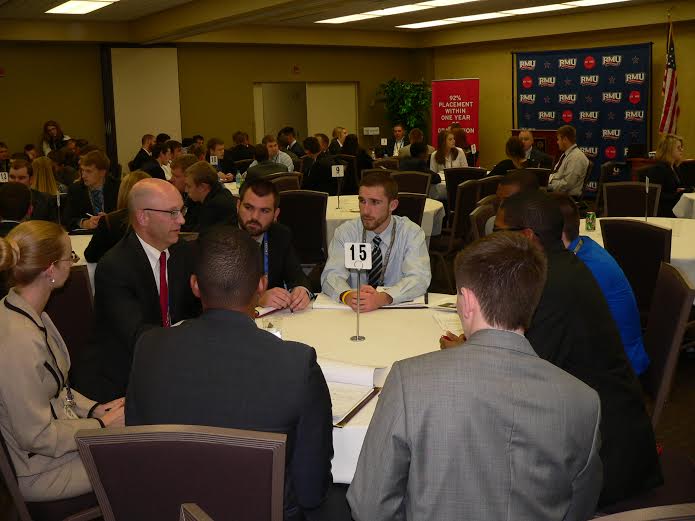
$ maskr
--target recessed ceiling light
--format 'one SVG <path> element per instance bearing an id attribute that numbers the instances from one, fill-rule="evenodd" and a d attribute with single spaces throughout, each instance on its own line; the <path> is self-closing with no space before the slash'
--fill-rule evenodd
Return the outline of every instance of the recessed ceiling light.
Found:
<path id="1" fill-rule="evenodd" d="M 458 23 L 459 22 L 449 19 L 445 19 L 441 20 L 437 20 L 410 24 L 395 26 L 399 28 L 412 29 L 418 29 L 432 27 L 440 26 Z"/>
<path id="2" fill-rule="evenodd" d="M 426 5 L 432 7 L 444 7 L 454 5 L 456 5 L 473 2 L 480 0 L 425 0 L 427 1 L 420 2 L 416 5 Z"/>
<path id="3" fill-rule="evenodd" d="M 115 0 L 98 0 L 100 1 L 92 0 L 70 0 L 51 9 L 45 12 L 48 14 L 86 14 L 112 4 Z"/>
<path id="4" fill-rule="evenodd" d="M 379 17 L 374 15 L 360 14 L 354 14 L 356 15 L 351 15 L 318 21 L 314 23 L 338 24 L 347 23 L 355 21 L 359 21 Z"/>
<path id="5" fill-rule="evenodd" d="M 631 0 L 575 0 L 577 1 L 564 2 L 565 4 L 570 5 L 574 7 L 582 7 L 597 6 L 607 4 L 629 1 Z"/>
<path id="6" fill-rule="evenodd" d="M 382 16 L 388 16 L 393 15 L 424 10 L 432 8 L 433 6 L 418 4 L 412 4 L 408 5 L 399 6 L 378 10 L 361 13 L 367 15 Z"/>
<path id="7" fill-rule="evenodd" d="M 516 9 L 500 11 L 503 13 L 507 13 L 515 15 L 534 14 L 554 11 L 573 8 L 573 5 L 565 4 L 552 4 L 546 5 L 533 7 Z"/>
<path id="8" fill-rule="evenodd" d="M 470 15 L 461 17 L 454 17 L 450 20 L 454 20 L 459 23 L 466 22 L 471 22 L 483 20 L 500 18 L 504 17 L 513 16 L 513 12 L 493 12 L 489 13 L 483 13 L 474 15 Z"/>

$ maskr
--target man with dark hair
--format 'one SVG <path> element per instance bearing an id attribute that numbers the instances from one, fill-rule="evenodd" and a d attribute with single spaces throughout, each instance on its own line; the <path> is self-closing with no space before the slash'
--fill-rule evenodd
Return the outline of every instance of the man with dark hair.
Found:
<path id="1" fill-rule="evenodd" d="M 249 138 L 248 133 L 241 131 L 236 131 L 233 136 L 234 147 L 233 147 L 225 152 L 224 159 L 226 163 L 231 164 L 237 161 L 252 159 L 254 158 L 254 147 L 249 142 Z"/>
<path id="2" fill-rule="evenodd" d="M 195 144 L 204 145 L 205 145 L 205 140 L 203 136 L 198 134 L 194 135 L 193 134 L 192 138 Z"/>
<path id="3" fill-rule="evenodd" d="M 517 193 L 530 190 L 535 191 L 539 190 L 539 185 L 537 176 L 533 173 L 525 170 L 521 170 L 507 175 L 500 181 L 496 190 L 496 199 L 493 204 L 497 210 L 505 199 Z M 485 228 L 485 235 L 491 234 L 494 228 L 496 216 L 493 215 L 486 223 Z"/>
<path id="4" fill-rule="evenodd" d="M 208 140 L 207 147 L 206 160 L 211 164 L 218 174 L 219 179 L 224 182 L 230 182 L 234 180 L 234 175 L 230 173 L 232 169 L 231 165 L 227 165 L 224 160 L 225 152 L 225 145 L 222 139 L 213 137 Z"/>
<path id="5" fill-rule="evenodd" d="M 196 157 L 198 161 L 206 161 L 206 149 L 204 144 L 198 143 L 196 142 L 189 147 L 188 152 Z"/>
<path id="6" fill-rule="evenodd" d="M 150 158 L 152 154 L 152 149 L 155 143 L 155 136 L 151 134 L 146 134 L 142 136 L 141 143 L 141 148 L 131 162 L 132 170 L 137 170 L 141 168 Z"/>
<path id="7" fill-rule="evenodd" d="M 191 201 L 199 204 L 195 211 L 195 215 L 189 220 L 187 217 L 185 231 L 204 232 L 214 225 L 223 224 L 237 224 L 236 207 L 234 197 L 219 181 L 217 172 L 210 164 L 204 161 L 200 161 L 187 168 L 185 174 L 186 193 Z"/>
<path id="8" fill-rule="evenodd" d="M 564 220 L 562 241 L 568 251 L 572 252 L 589 268 L 602 291 L 621 336 L 624 349 L 633 369 L 637 375 L 641 375 L 649 364 L 649 358 L 644 347 L 641 328 L 640 316 L 634 294 L 629 282 L 615 259 L 602 247 L 589 237 L 579 235 L 580 216 L 577 205 L 567 194 L 553 193 L 553 197 L 558 201 Z"/>
<path id="9" fill-rule="evenodd" d="M 119 182 L 107 174 L 111 163 L 106 155 L 100 150 L 94 150 L 83 155 L 80 160 L 80 167 L 81 181 L 71 184 L 68 188 L 67 203 L 65 212 L 68 229 L 73 230 L 78 228 L 89 229 L 96 228 L 101 218 L 108 213 L 116 210 L 118 193 L 120 186 Z"/>
<path id="10" fill-rule="evenodd" d="M 33 170 L 31 163 L 25 159 L 15 159 L 9 169 L 8 178 L 9 182 L 21 183 L 30 189 L 32 210 L 31 217 L 34 220 L 58 221 L 58 211 L 55 199 L 31 187 L 32 184 Z"/>
<path id="11" fill-rule="evenodd" d="M 337 178 L 333 178 L 331 168 L 335 163 L 335 159 L 332 155 L 322 152 L 319 140 L 315 137 L 306 137 L 303 143 L 305 151 L 305 156 L 302 163 L 303 175 L 303 189 L 326 192 L 330 195 L 337 195 Z"/>
<path id="12" fill-rule="evenodd" d="M 399 157 L 400 150 L 409 144 L 408 138 L 405 134 L 405 128 L 403 124 L 397 123 L 393 128 L 393 135 L 387 139 L 387 144 L 383 150 L 383 156 Z"/>
<path id="13" fill-rule="evenodd" d="M 166 172 L 169 168 L 169 163 L 172 158 L 171 148 L 167 142 L 155 144 L 152 149 L 152 156 L 142 165 L 141 169 L 147 173 L 152 177 L 164 180 L 168 180 Z"/>
<path id="14" fill-rule="evenodd" d="M 243 184 L 237 206 L 239 226 L 250 234 L 253 239 L 260 244 L 263 257 L 264 272 L 268 279 L 267 290 L 262 293 L 259 300 L 259 306 L 280 309 L 289 308 L 293 311 L 302 310 L 308 306 L 313 295 L 310 290 L 311 284 L 307 276 L 303 272 L 300 261 L 292 244 L 292 230 L 276 221 L 280 211 L 278 207 L 280 197 L 275 184 L 262 178 L 258 178 Z"/>
<path id="15" fill-rule="evenodd" d="M 156 136 L 155 140 L 155 144 L 159 144 L 160 145 L 164 144 L 171 139 L 170 135 L 169 135 L 165 133 L 160 133 Z"/>
<path id="16" fill-rule="evenodd" d="M 10 166 L 10 153 L 9 148 L 6 143 L 0 141 L 0 172 L 9 172 Z"/>
<path id="17" fill-rule="evenodd" d="M 286 151 L 294 153 L 299 159 L 305 155 L 305 152 L 301 145 L 297 141 L 296 137 L 297 135 L 295 130 L 292 126 L 283 127 L 279 132 L 277 136 L 285 136 L 286 144 Z"/>
<path id="18" fill-rule="evenodd" d="M 552 157 L 542 152 L 532 145 L 534 145 L 533 135 L 530 130 L 521 130 L 518 136 L 522 144 L 527 164 L 528 167 L 553 169 L 553 161 Z"/>
<path id="19" fill-rule="evenodd" d="M 347 496 L 355 521 L 376 521 L 398 519 L 474 519 L 479 521 L 509 519 L 585 521 L 593 516 L 601 484 L 600 440 L 598 430 L 601 409 L 596 391 L 538 356 L 524 335 L 541 296 L 546 275 L 546 261 L 541 249 L 519 234 L 503 233 L 481 239 L 465 248 L 456 258 L 457 312 L 468 338 L 463 346 L 396 362 L 390 371 L 365 438 L 355 474 Z"/>
<path id="20" fill-rule="evenodd" d="M 317 133 L 313 135 L 318 139 L 320 145 L 321 153 L 327 153 L 329 149 L 330 141 L 329 137 L 326 134 L 322 133 Z"/>
<path id="21" fill-rule="evenodd" d="M 411 145 L 415 143 L 425 143 L 425 138 L 424 134 L 421 129 L 417 128 L 412 128 L 408 134 L 408 140 L 410 144 L 403 147 L 399 150 L 399 156 L 402 160 L 404 157 L 408 157 L 412 155 L 411 150 Z M 425 145 L 427 152 L 428 158 L 434 151 L 435 153 L 435 148 L 430 145 Z"/>
<path id="22" fill-rule="evenodd" d="M 25 184 L 14 182 L 0 183 L 0 237 L 4 237 L 16 226 L 21 222 L 28 219 L 31 214 L 31 193 L 29 188 Z"/>
<path id="23" fill-rule="evenodd" d="M 354 310 L 371 311 L 392 303 L 396 304 L 415 299 L 425 294 L 431 280 L 430 260 L 423 229 L 405 217 L 391 215 L 398 205 L 398 185 L 387 172 L 375 172 L 364 176 L 360 184 L 358 198 L 361 218 L 346 222 L 337 228 L 329 248 L 329 257 L 321 277 L 322 291 L 330 297 L 350 306 Z M 358 302 L 357 297 L 357 271 L 345 269 L 344 243 L 372 242 L 372 269 L 364 275 Z"/>
<path id="24" fill-rule="evenodd" d="M 126 402 L 126 425 L 177 424 L 200 425 L 283 433 L 287 435 L 287 446 L 284 494 L 284 517 L 286 521 L 310 518 L 310 511 L 322 505 L 331 484 L 332 420 L 330 395 L 314 349 L 298 342 L 284 341 L 258 328 L 253 320 L 256 301 L 266 288 L 266 280 L 262 272 L 262 257 L 257 242 L 236 227 L 224 226 L 215 229 L 201 239 L 191 287 L 202 303 L 204 312 L 199 318 L 187 321 L 175 328 L 152 330 L 143 334 L 137 344 Z"/>
<path id="25" fill-rule="evenodd" d="M 172 155 L 172 160 L 180 156 L 184 153 L 182 143 L 176 140 L 171 139 L 165 143 L 170 147 Z"/>
<path id="26" fill-rule="evenodd" d="M 557 143 L 562 154 L 549 179 L 548 190 L 566 193 L 572 196 L 579 196 L 582 194 L 584 179 L 587 173 L 589 161 L 585 155 L 578 147 L 576 143 L 576 132 L 573 126 L 567 125 L 563 125 L 557 131 Z"/>
<path id="27" fill-rule="evenodd" d="M 291 172 L 294 171 L 294 163 L 288 154 L 280 150 L 277 139 L 271 135 L 265 135 L 262 141 L 262 145 L 266 146 L 268 157 L 267 159 L 285 167 L 285 171 Z M 259 161 L 257 158 L 249 167 L 249 169 L 255 166 Z"/>
<path id="28" fill-rule="evenodd" d="M 259 144 L 254 147 L 255 159 L 251 164 L 247 170 L 245 183 L 264 176 L 278 173 L 287 173 L 287 167 L 284 165 L 270 159 L 268 153 L 268 147 L 264 144 Z"/>
<path id="29" fill-rule="evenodd" d="M 26 144 L 23 148 L 23 152 L 26 157 L 29 161 L 32 161 L 38 157 L 39 157 L 39 152 L 35 144 Z"/>
<path id="30" fill-rule="evenodd" d="M 527 191 L 512 196 L 505 200 L 497 215 L 496 228 L 502 230 L 517 230 L 543 247 L 548 259 L 548 275 L 543 294 L 526 335 L 538 355 L 570 373 L 597 391 L 601 401 L 601 458 L 604 470 L 604 480 L 599 506 L 604 506 L 647 491 L 663 482 L 657 454 L 654 434 L 642 400 L 640 386 L 625 354 L 620 335 L 601 290 L 592 274 L 583 262 L 565 248 L 561 240 L 564 223 L 558 202 L 540 191 Z"/>

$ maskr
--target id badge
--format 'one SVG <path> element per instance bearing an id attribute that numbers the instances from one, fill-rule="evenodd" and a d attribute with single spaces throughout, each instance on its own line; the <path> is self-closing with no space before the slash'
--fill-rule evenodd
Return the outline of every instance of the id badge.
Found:
<path id="1" fill-rule="evenodd" d="M 74 408 L 75 404 L 74 401 L 65 399 L 64 401 L 64 405 L 63 406 L 66 418 L 71 419 L 79 419 L 78 415 L 75 413 Z"/>

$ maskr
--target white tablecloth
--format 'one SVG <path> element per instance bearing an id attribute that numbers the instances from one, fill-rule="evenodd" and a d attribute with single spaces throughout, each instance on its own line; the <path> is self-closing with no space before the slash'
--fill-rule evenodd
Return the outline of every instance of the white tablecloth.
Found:
<path id="1" fill-rule="evenodd" d="M 659 226 L 672 229 L 671 258 L 671 263 L 681 271 L 691 283 L 695 282 L 695 220 L 691 219 L 682 219 L 658 217 L 650 217 L 647 222 Z M 596 221 L 596 231 L 588 232 L 585 229 L 584 219 L 580 223 L 580 235 L 587 235 L 603 246 L 602 236 L 600 229 L 600 222 L 608 218 L 603 218 Z M 644 217 L 624 217 L 624 219 L 631 219 L 644 221 Z"/>
<path id="2" fill-rule="evenodd" d="M 673 208 L 672 210 L 675 216 L 681 218 L 695 219 L 695 193 L 685 193 L 681 195 L 681 196 L 677 204 Z"/>
<path id="3" fill-rule="evenodd" d="M 92 290 L 92 294 L 94 291 L 94 278 L 96 266 L 96 263 L 87 263 L 84 257 L 84 252 L 88 245 L 93 235 L 71 235 L 70 238 L 72 245 L 72 250 L 81 258 L 77 264 L 78 265 L 87 265 Z"/>
<path id="4" fill-rule="evenodd" d="M 383 309 L 360 315 L 360 334 L 367 338 L 362 342 L 351 342 L 350 337 L 355 334 L 356 314 L 350 310 L 308 310 L 292 314 L 286 311 L 272 317 L 282 317 L 282 335 L 284 339 L 303 342 L 315 348 L 319 357 L 360 364 L 390 367 L 396 361 L 440 349 L 438 339 L 443 333 L 432 315 L 439 313 L 451 313 L 434 311 L 429 309 Z M 343 428 L 334 428 L 333 433 L 334 454 L 332 469 L 334 481 L 340 483 L 350 483 L 354 474 L 358 458 L 365 435 L 376 406 L 377 399 L 373 399 Z M 443 301 L 454 301 L 455 295 L 430 295 L 430 305 Z M 407 322 L 408 328 L 401 327 Z"/>
<path id="5" fill-rule="evenodd" d="M 235 196 L 239 196 L 239 190 L 237 186 L 236 182 L 232 182 L 228 183 L 223 183 L 223 186 Z"/>
<path id="6" fill-rule="evenodd" d="M 338 208 L 338 196 L 328 197 L 327 216 L 327 242 L 330 243 L 337 227 L 347 221 L 354 219 L 359 218 L 359 209 L 358 196 L 354 195 L 340 196 L 340 208 Z M 440 235 L 444 216 L 444 207 L 442 203 L 433 199 L 427 198 L 422 222 L 422 226 L 428 241 L 431 236 Z"/>

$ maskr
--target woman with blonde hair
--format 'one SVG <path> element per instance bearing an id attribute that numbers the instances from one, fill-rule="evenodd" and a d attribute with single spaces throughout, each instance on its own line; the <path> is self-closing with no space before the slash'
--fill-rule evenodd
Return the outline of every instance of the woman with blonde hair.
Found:
<path id="1" fill-rule="evenodd" d="M 118 242 L 126 233 L 129 226 L 128 197 L 133 186 L 140 180 L 152 177 L 142 170 L 136 170 L 124 176 L 121 181 L 118 193 L 116 210 L 105 215 L 100 221 L 84 253 L 85 259 L 89 262 L 98 262 L 104 254 Z"/>
<path id="2" fill-rule="evenodd" d="M 669 217 L 675 217 L 672 210 L 683 192 L 692 191 L 692 187 L 684 186 L 678 167 L 683 160 L 683 139 L 679 136 L 672 134 L 665 134 L 658 145 L 656 152 L 657 163 L 638 172 L 642 180 L 649 176 L 650 182 L 661 185 L 661 193 L 658 211 L 658 216 Z"/>
<path id="3" fill-rule="evenodd" d="M 54 289 L 62 287 L 69 276 L 72 264 L 78 260 L 72 251 L 70 239 L 64 229 L 57 224 L 45 221 L 28 221 L 18 225 L 0 243 L 0 271 L 7 274 L 12 285 L 7 296 L 0 301 L 0 356 L 3 362 L 0 368 L 0 428 L 16 471 L 19 488 L 26 501 L 49 501 L 74 497 L 88 493 L 91 486 L 77 450 L 74 436 L 78 430 L 124 425 L 123 398 L 101 405 L 71 389 L 69 381 L 70 357 L 63 339 L 44 309 Z"/>
<path id="4" fill-rule="evenodd" d="M 459 168 L 468 166 L 464 151 L 460 148 L 456 147 L 454 133 L 448 130 L 444 130 L 438 133 L 438 142 L 437 149 L 430 157 L 430 170 L 436 173 L 441 172 L 446 169 L 453 168 Z"/>
<path id="5" fill-rule="evenodd" d="M 334 155 L 342 153 L 341 151 L 345 139 L 348 133 L 346 127 L 338 126 L 333 129 L 332 136 L 333 138 L 330 144 L 328 149 L 330 153 Z"/>
<path id="6" fill-rule="evenodd" d="M 33 160 L 31 164 L 33 172 L 31 183 L 31 188 L 54 197 L 60 192 L 67 193 L 67 187 L 63 186 L 60 187 L 56 181 L 53 170 L 53 161 L 47 157 L 43 156 Z"/>

